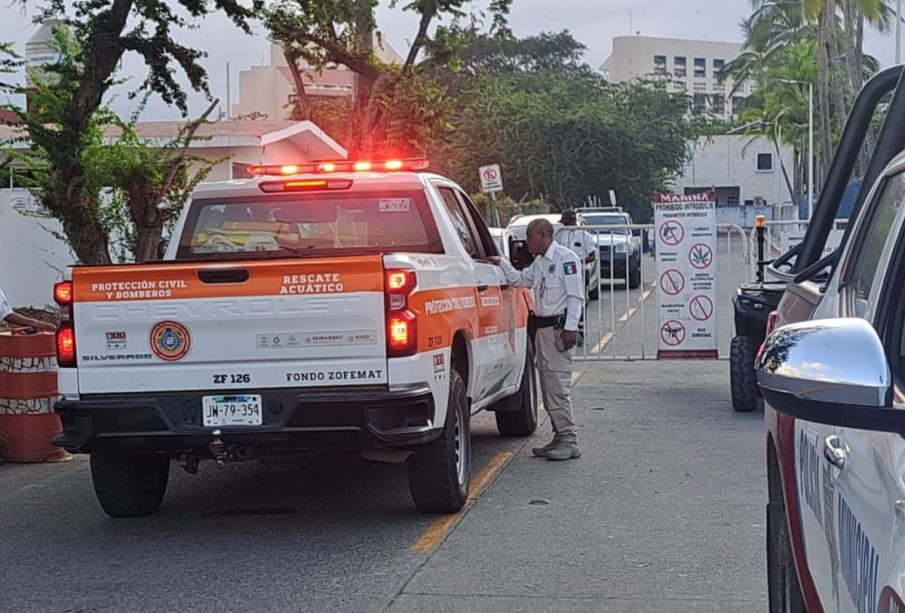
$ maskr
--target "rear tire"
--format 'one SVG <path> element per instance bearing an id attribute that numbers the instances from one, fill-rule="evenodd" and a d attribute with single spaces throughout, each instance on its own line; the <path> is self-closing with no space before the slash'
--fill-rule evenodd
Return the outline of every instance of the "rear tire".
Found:
<path id="1" fill-rule="evenodd" d="M 754 365 L 757 349 L 754 339 L 748 336 L 736 336 L 731 340 L 730 363 L 730 377 L 732 404 L 735 411 L 740 412 L 749 412 L 756 410 L 758 393 Z"/>
<path id="2" fill-rule="evenodd" d="M 463 379 L 455 368 L 450 368 L 450 391 L 444 428 L 440 437 L 420 447 L 407 466 L 409 485 L 412 500 L 419 511 L 427 513 L 457 513 L 464 505 L 467 499 L 471 471 L 470 410 Z"/>
<path id="3" fill-rule="evenodd" d="M 158 510 L 167 487 L 170 461 L 167 456 L 147 455 L 92 455 L 90 459 L 91 475 L 97 499 L 104 512 L 112 517 L 135 517 L 151 515 Z"/>
<path id="4" fill-rule="evenodd" d="M 537 383 L 535 363 L 535 356 L 532 343 L 528 338 L 525 364 L 521 384 L 517 393 L 499 402 L 495 410 L 497 428 L 500 434 L 505 437 L 526 437 L 531 435 L 535 432 L 538 423 L 537 390 Z"/>

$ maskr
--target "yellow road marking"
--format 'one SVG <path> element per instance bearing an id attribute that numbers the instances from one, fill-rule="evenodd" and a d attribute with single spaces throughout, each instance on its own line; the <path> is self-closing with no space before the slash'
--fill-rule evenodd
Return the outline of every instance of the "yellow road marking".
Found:
<path id="1" fill-rule="evenodd" d="M 484 491 L 514 456 L 513 452 L 504 451 L 495 455 L 490 461 L 472 480 L 468 499 L 463 507 L 459 512 L 442 517 L 432 522 L 413 545 L 408 550 L 413 553 L 430 553 L 448 534 L 462 518 Z"/>
<path id="2" fill-rule="evenodd" d="M 608 332 L 594 347 L 591 351 L 591 353 L 595 353 L 599 352 L 611 342 L 614 336 L 614 332 Z M 618 323 L 626 323 L 639 309 L 639 307 L 633 307 L 628 311 L 623 313 L 618 320 Z M 653 287 L 643 292 L 640 298 L 640 302 L 645 302 L 649 297 L 653 291 Z"/>
<path id="3" fill-rule="evenodd" d="M 614 338 L 614 334 L 611 332 L 609 332 L 603 336 L 603 337 L 592 349 L 591 353 L 598 353 Z"/>

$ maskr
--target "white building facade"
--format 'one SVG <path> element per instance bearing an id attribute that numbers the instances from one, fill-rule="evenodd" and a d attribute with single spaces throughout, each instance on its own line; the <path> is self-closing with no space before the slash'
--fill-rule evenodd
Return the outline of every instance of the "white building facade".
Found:
<path id="1" fill-rule="evenodd" d="M 734 93 L 732 80 L 720 83 L 719 76 L 724 67 L 741 53 L 741 43 L 703 41 L 642 36 L 621 36 L 613 38 L 613 51 L 600 68 L 611 82 L 624 82 L 643 77 L 658 77 L 667 79 L 669 91 L 685 92 L 692 97 L 694 112 L 728 118 L 737 114 L 744 98 L 754 92 L 750 83 L 745 83 Z"/>
<path id="2" fill-rule="evenodd" d="M 292 76 L 281 47 L 275 44 L 270 45 L 270 61 L 268 65 L 254 66 L 247 70 L 241 71 L 239 75 L 239 100 L 231 107 L 231 117 L 238 117 L 261 114 L 272 120 L 284 119 L 288 116 L 296 96 Z M 303 69 L 301 73 L 307 95 L 331 98 L 352 96 L 354 73 L 344 66 L 335 66 L 319 71 L 311 69 Z M 400 65 L 405 61 L 383 37 L 374 36 L 374 54 L 383 64 Z"/>
<path id="3" fill-rule="evenodd" d="M 784 219 L 789 216 L 785 209 L 791 209 L 791 197 L 782 170 L 783 164 L 791 176 L 793 171 L 793 152 L 791 148 L 780 146 L 779 155 L 771 141 L 765 138 L 740 135 L 716 135 L 698 139 L 694 145 L 693 156 L 671 186 L 673 192 L 686 194 L 714 190 L 717 196 L 717 214 L 719 223 L 735 223 L 746 228 L 753 227 L 755 215 L 763 214 L 769 219 Z"/>

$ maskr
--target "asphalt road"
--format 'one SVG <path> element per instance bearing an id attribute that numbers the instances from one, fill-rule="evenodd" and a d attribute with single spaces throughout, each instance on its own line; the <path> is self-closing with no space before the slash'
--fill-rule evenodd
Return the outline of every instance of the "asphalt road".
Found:
<path id="1" fill-rule="evenodd" d="M 556 463 L 530 456 L 530 447 L 549 439 L 546 419 L 531 441 L 499 438 L 491 416 L 480 414 L 473 420 L 475 497 L 465 512 L 453 517 L 420 516 L 410 504 L 404 468 L 338 455 L 319 456 L 287 471 L 274 471 L 255 462 L 218 467 L 207 463 L 195 477 L 173 465 L 170 487 L 159 514 L 145 519 L 112 520 L 96 506 L 84 457 L 56 465 L 3 465 L 0 474 L 0 612 L 237 611 L 745 611 L 765 609 L 764 508 L 766 497 L 762 413 L 733 414 L 728 393 L 728 362 L 584 361 L 576 364 L 574 400 L 584 456 L 576 462 Z"/>

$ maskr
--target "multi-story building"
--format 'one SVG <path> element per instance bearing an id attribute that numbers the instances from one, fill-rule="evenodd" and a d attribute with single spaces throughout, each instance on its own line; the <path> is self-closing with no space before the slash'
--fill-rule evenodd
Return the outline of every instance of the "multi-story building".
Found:
<path id="1" fill-rule="evenodd" d="M 231 117 L 238 117 L 256 114 L 263 114 L 269 119 L 285 119 L 288 115 L 296 95 L 292 77 L 281 47 L 275 43 L 270 46 L 270 64 L 263 66 L 254 66 L 247 70 L 241 71 L 239 77 L 239 101 L 231 107 Z M 303 67 L 301 73 L 307 96 L 340 97 L 351 96 L 353 87 L 354 73 L 344 66 L 333 66 L 320 71 Z M 383 37 L 374 36 L 374 53 L 379 60 L 386 64 L 402 64 L 404 60 Z"/>
<path id="2" fill-rule="evenodd" d="M 733 93 L 733 80 L 720 82 L 719 75 L 725 66 L 741 53 L 741 43 L 703 41 L 642 36 L 620 36 L 613 38 L 613 51 L 600 68 L 611 82 L 624 82 L 640 77 L 657 77 L 664 78 L 670 91 L 687 93 L 692 97 L 693 111 L 727 118 L 737 114 L 744 98 L 754 92 L 752 83 L 744 83 Z"/>

